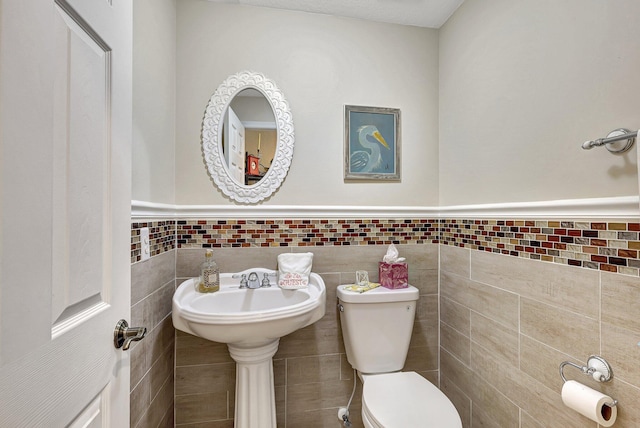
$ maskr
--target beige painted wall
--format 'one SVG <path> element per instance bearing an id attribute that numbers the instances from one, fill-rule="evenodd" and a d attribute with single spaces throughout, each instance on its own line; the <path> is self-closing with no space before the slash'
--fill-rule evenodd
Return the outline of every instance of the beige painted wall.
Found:
<path id="1" fill-rule="evenodd" d="M 245 69 L 259 71 L 276 82 L 287 98 L 294 118 L 296 139 L 292 166 L 283 186 L 266 204 L 283 205 L 316 205 L 435 206 L 438 201 L 437 111 L 438 107 L 438 34 L 434 30 L 240 5 L 220 4 L 194 0 L 182 0 L 177 3 L 177 79 L 176 202 L 180 204 L 234 204 L 213 186 L 203 166 L 200 135 L 203 115 L 208 100 L 220 83 L 230 75 Z M 343 183 L 343 108 L 346 104 L 400 108 L 402 112 L 402 183 Z"/>
<path id="2" fill-rule="evenodd" d="M 579 147 L 584 141 L 605 136 L 609 131 L 621 127 L 640 128 L 640 77 L 640 27 L 638 23 L 640 4 L 637 0 L 604 1 L 600 0 L 531 0 L 514 2 L 509 0 L 467 0 L 440 30 L 440 138 L 440 205 L 492 203 L 638 195 L 636 148 L 626 156 L 613 156 L 603 148 L 586 151 Z"/>
<path id="3" fill-rule="evenodd" d="M 176 0 L 137 0 L 133 3 L 134 13 L 133 79 L 133 138 L 132 199 L 137 200 L 164 203 L 175 203 L 174 167 L 175 139 L 175 77 Z"/>

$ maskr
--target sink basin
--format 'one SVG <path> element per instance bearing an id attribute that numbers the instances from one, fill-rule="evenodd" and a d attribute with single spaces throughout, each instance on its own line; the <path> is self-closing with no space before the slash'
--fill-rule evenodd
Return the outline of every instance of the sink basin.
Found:
<path id="1" fill-rule="evenodd" d="M 250 278 L 250 273 L 257 273 L 259 278 L 267 276 L 275 279 L 275 271 L 263 268 L 255 268 L 236 273 L 220 273 L 220 290 L 214 293 L 200 293 L 196 291 L 196 278 L 185 281 L 177 289 L 173 298 L 172 320 L 175 328 L 211 341 L 226 343 L 231 357 L 236 361 L 236 371 L 235 428 L 276 428 L 276 414 L 272 357 L 277 351 L 280 338 L 317 321 L 325 315 L 326 291 L 324 282 L 318 274 L 311 273 L 308 287 L 300 289 L 282 289 L 270 278 L 270 286 L 253 289 L 240 288 L 240 278 L 244 275 Z"/>
<path id="2" fill-rule="evenodd" d="M 213 293 L 200 293 L 195 290 L 195 278 L 183 282 L 176 291 L 173 298 L 173 324 L 178 329 L 212 341 L 246 346 L 263 344 L 282 337 L 319 320 L 325 314 L 326 292 L 324 282 L 319 275 L 311 273 L 308 288 L 291 290 L 278 287 L 272 278 L 270 287 L 263 287 L 255 289 L 240 288 L 240 275 L 256 272 L 261 279 L 265 273 L 273 275 L 274 270 L 255 268 L 234 274 L 228 273 L 220 273 L 220 291 Z"/>

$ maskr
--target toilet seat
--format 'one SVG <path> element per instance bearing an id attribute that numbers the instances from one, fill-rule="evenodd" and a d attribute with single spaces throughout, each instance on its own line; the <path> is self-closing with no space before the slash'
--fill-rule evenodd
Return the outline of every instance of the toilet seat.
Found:
<path id="1" fill-rule="evenodd" d="M 450 401 L 437 387 L 415 372 L 397 372 L 393 373 L 367 376 L 364 385 L 362 399 L 362 415 L 364 424 L 368 428 L 432 427 L 437 428 L 461 428 L 462 426 L 458 412 Z"/>

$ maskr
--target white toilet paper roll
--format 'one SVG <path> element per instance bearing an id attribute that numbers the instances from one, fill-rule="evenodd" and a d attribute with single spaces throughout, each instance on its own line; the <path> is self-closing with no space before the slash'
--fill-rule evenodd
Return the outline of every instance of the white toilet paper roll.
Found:
<path id="1" fill-rule="evenodd" d="M 564 383 L 562 390 L 562 399 L 565 405 L 604 427 L 611 427 L 615 422 L 617 415 L 617 406 L 610 407 L 605 403 L 613 403 L 614 400 L 610 397 L 575 381 L 571 380 Z"/>

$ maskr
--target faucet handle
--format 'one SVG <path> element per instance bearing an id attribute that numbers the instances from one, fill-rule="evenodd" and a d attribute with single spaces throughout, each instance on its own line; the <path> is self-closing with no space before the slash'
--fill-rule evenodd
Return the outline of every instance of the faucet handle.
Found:
<path id="1" fill-rule="evenodd" d="M 271 287 L 271 285 L 269 281 L 269 276 L 274 275 L 275 275 L 275 271 L 274 273 L 264 273 L 264 275 L 261 283 L 261 287 Z"/>
<path id="2" fill-rule="evenodd" d="M 246 273 L 241 275 L 239 274 L 233 274 L 232 277 L 233 278 L 235 279 L 240 277 L 241 278 L 240 283 L 240 287 L 238 288 L 247 288 L 248 282 Z"/>

